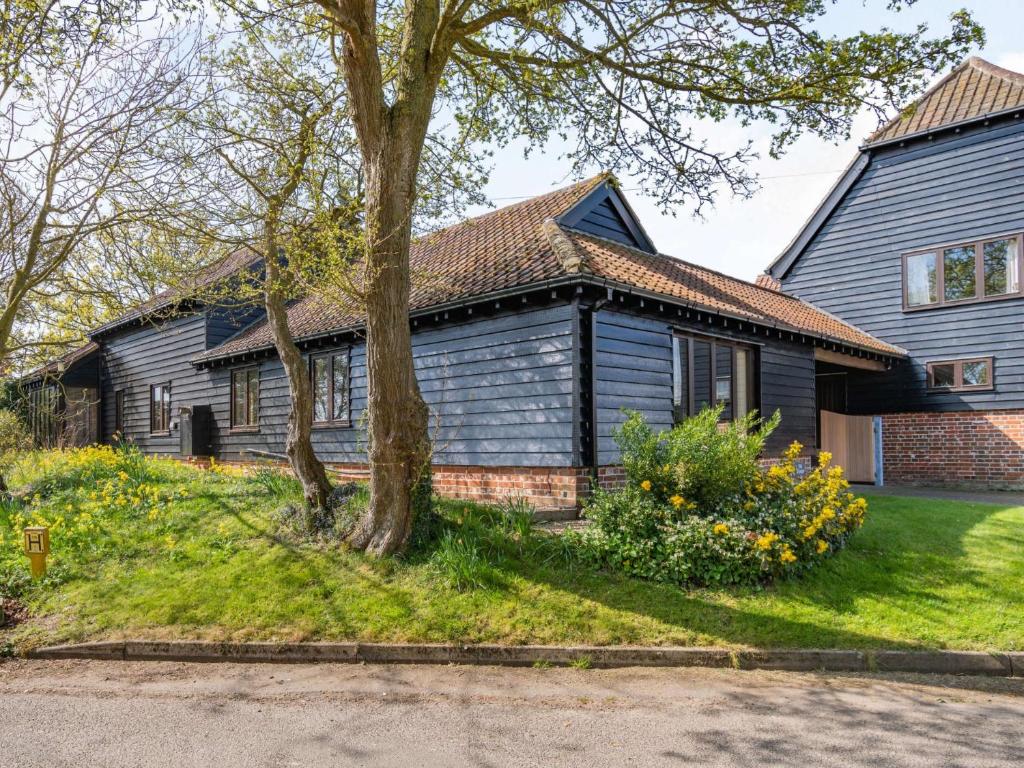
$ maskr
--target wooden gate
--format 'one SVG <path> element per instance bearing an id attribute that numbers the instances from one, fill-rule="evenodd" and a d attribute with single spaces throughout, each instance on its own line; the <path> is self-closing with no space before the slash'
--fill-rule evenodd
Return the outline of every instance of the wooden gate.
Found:
<path id="1" fill-rule="evenodd" d="M 876 479 L 876 469 L 873 427 L 873 417 L 849 415 L 824 410 L 820 411 L 821 449 L 831 453 L 833 457 L 833 464 L 843 468 L 847 478 L 850 482 L 874 483 Z"/>

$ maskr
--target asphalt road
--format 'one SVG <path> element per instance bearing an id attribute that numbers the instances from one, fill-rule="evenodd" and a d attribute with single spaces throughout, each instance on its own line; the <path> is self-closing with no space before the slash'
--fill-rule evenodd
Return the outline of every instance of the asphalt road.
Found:
<path id="1" fill-rule="evenodd" d="M 219 766 L 403 766 L 801 766 L 1024 766 L 1024 680 L 818 675 L 710 670 L 590 670 L 328 665 L 315 666 L 16 661 L 0 664 L 0 766 Z"/>

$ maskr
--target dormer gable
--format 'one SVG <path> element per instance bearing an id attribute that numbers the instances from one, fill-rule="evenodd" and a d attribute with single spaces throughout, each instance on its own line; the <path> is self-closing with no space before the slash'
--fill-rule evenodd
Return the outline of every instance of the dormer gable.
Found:
<path id="1" fill-rule="evenodd" d="M 609 178 L 562 215 L 556 218 L 556 222 L 564 227 L 600 237 L 651 253 L 658 251 L 613 179 Z"/>

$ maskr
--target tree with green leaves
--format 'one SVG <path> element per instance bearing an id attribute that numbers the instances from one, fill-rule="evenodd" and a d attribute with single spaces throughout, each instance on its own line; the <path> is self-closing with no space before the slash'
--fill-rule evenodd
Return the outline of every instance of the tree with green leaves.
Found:
<path id="1" fill-rule="evenodd" d="M 440 123 L 453 119 L 473 142 L 501 143 L 522 136 L 535 146 L 556 134 L 569 139 L 574 171 L 596 166 L 639 177 L 644 190 L 665 205 L 697 210 L 713 201 L 719 188 L 749 195 L 755 186 L 747 168 L 752 148 L 714 146 L 712 124 L 729 118 L 769 124 L 774 130 L 770 153 L 778 155 L 804 132 L 832 140 L 847 136 L 853 117 L 866 108 L 880 115 L 909 100 L 936 73 L 982 42 L 982 32 L 965 10 L 952 15 L 949 31 L 932 37 L 924 26 L 903 34 L 885 28 L 844 37 L 820 33 L 817 28 L 832 4 L 821 0 L 455 0 L 311 0 L 320 22 L 314 33 L 329 42 L 346 84 L 346 102 L 355 133 L 365 185 L 362 269 L 367 329 L 369 510 L 350 539 L 353 546 L 377 553 L 397 552 L 406 544 L 411 526 L 411 498 L 429 456 L 427 413 L 414 373 L 408 312 L 410 289 L 409 251 L 424 146 Z M 257 22 L 277 8 L 234 1 L 236 11 Z M 891 12 L 911 3 L 891 0 Z"/>
<path id="2" fill-rule="evenodd" d="M 146 237 L 113 238 L 112 246 L 128 244 L 122 259 L 161 273 L 162 281 L 177 293 L 211 303 L 261 305 L 289 387 L 290 406 L 284 454 L 301 483 L 307 505 L 326 507 L 331 488 L 325 469 L 314 451 L 311 438 L 314 410 L 310 371 L 295 339 L 288 316 L 289 305 L 301 295 L 318 292 L 325 302 L 342 302 L 359 313 L 364 297 L 354 265 L 362 251 L 361 217 L 364 175 L 347 106 L 345 81 L 323 41 L 315 36 L 302 15 L 282 13 L 256 27 L 239 26 L 229 14 L 203 33 L 209 47 L 203 56 L 202 87 L 196 100 L 178 114 L 149 146 L 155 163 L 175 169 L 163 179 L 139 184 L 127 197 L 135 207 L 160 211 L 145 223 Z M 190 263 L 214 264 L 231 252 L 255 254 L 259 259 L 232 261 L 252 267 L 239 277 L 195 286 Z M 463 195 L 440 197 L 428 207 L 437 213 Z M 438 172 L 451 181 L 464 164 L 456 161 Z M 176 269 L 171 262 L 184 253 L 186 269 Z"/>

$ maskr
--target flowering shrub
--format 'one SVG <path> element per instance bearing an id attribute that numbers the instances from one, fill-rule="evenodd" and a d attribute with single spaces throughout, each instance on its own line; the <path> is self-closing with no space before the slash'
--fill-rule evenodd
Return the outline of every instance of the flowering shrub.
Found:
<path id="1" fill-rule="evenodd" d="M 816 467 L 804 477 L 798 477 L 795 462 L 803 447 L 794 442 L 778 464 L 764 471 L 750 452 L 751 444 L 762 445 L 777 419 L 751 434 L 749 443 L 726 427 L 721 438 L 709 434 L 709 428 L 716 431 L 717 413 L 709 411 L 666 433 L 656 435 L 634 414 L 617 437 L 627 471 L 627 486 L 618 492 L 597 491 L 584 511 L 593 524 L 580 533 L 571 533 L 584 556 L 596 564 L 642 578 L 692 585 L 756 583 L 805 571 L 840 549 L 863 521 L 867 502 L 851 494 L 841 468 L 831 466 L 831 455 L 821 452 Z M 719 457 L 720 465 L 687 460 L 703 449 Z M 701 502 L 685 494 L 697 488 Z M 722 465 L 732 467 L 732 476 L 719 471 Z M 694 477 L 707 472 L 711 477 Z"/>
<path id="2" fill-rule="evenodd" d="M 754 413 L 724 424 L 719 423 L 722 407 L 705 409 L 697 415 L 664 432 L 655 432 L 638 413 L 632 412 L 615 434 L 627 476 L 627 485 L 650 492 L 659 503 L 669 504 L 678 510 L 697 510 L 708 515 L 731 502 L 739 490 L 759 473 L 758 458 L 763 452 L 766 439 L 778 425 L 780 418 L 778 412 L 762 424 Z"/>

